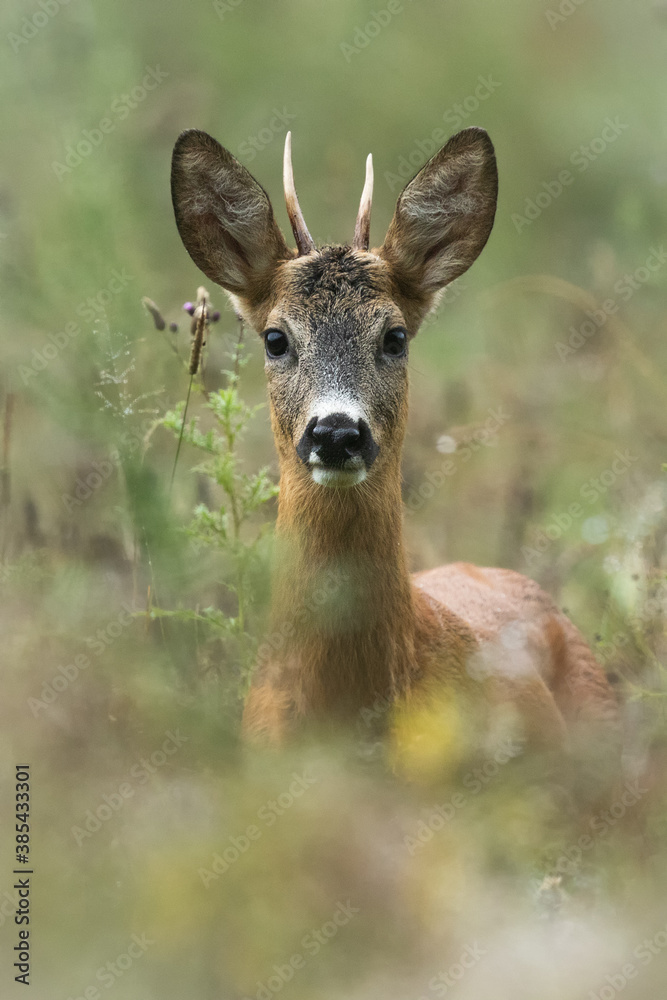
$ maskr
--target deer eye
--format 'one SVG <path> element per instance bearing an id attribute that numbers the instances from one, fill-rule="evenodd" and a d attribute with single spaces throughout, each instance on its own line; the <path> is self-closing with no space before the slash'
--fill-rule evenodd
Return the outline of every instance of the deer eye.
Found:
<path id="1" fill-rule="evenodd" d="M 273 329 L 268 331 L 264 334 L 266 353 L 269 358 L 274 359 L 285 355 L 289 349 L 289 342 L 287 336 L 280 330 Z"/>
<path id="2" fill-rule="evenodd" d="M 405 355 L 407 343 L 407 336 L 405 331 L 401 328 L 397 328 L 389 330 L 385 333 L 383 343 L 383 350 L 384 354 L 393 357 L 399 357 Z"/>

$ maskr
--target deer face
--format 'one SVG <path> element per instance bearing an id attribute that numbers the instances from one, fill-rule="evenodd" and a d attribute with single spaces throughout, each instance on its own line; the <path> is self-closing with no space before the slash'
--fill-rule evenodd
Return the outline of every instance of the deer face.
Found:
<path id="1" fill-rule="evenodd" d="M 427 312 L 435 305 L 440 291 L 470 266 L 486 243 L 493 223 L 497 194 L 497 176 L 493 146 L 484 130 L 472 128 L 457 134 L 426 164 L 400 195 L 385 241 L 378 249 L 368 251 L 372 175 L 370 157 L 353 245 L 316 248 L 301 215 L 292 180 L 290 138 L 286 142 L 285 171 L 286 202 L 299 252 L 289 250 L 275 221 L 268 195 L 230 153 L 204 132 L 184 131 L 175 145 L 172 169 L 172 192 L 177 224 L 186 249 L 200 269 L 229 293 L 237 312 L 263 336 L 273 426 L 281 462 L 318 487 L 353 487 L 399 461 L 407 410 L 407 359 L 409 343 Z"/>
<path id="2" fill-rule="evenodd" d="M 266 370 L 275 431 L 281 456 L 288 459 L 291 452 L 318 485 L 353 486 L 366 478 L 377 460 L 382 465 L 402 436 L 407 399 L 407 360 L 408 338 L 405 318 L 393 299 L 387 267 L 368 253 L 343 247 L 327 247 L 283 265 L 277 280 L 276 297 L 265 322 Z"/>

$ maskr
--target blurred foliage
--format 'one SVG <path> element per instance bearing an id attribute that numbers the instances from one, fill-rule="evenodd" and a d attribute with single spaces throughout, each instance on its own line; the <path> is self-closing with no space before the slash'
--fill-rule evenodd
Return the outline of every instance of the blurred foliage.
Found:
<path id="1" fill-rule="evenodd" d="M 254 620 L 254 633 L 249 618 L 257 599 L 257 578 L 267 572 L 266 548 L 262 548 L 268 525 L 263 522 L 248 538 L 248 527 L 253 518 L 278 491 L 276 484 L 270 479 L 265 468 L 248 474 L 241 469 L 238 452 L 239 441 L 253 417 L 262 406 L 248 407 L 239 395 L 240 372 L 248 359 L 244 356 L 243 327 L 241 323 L 238 341 L 230 358 L 233 367 L 222 372 L 226 379 L 226 387 L 207 393 L 204 386 L 205 406 L 215 417 L 215 426 L 202 433 L 197 417 L 187 420 L 188 399 L 159 419 L 151 430 L 160 425 L 170 429 L 178 440 L 174 472 L 183 440 L 209 456 L 191 471 L 207 478 L 218 487 L 224 498 L 223 504 L 213 510 L 204 501 L 197 504 L 187 531 L 198 553 L 210 547 L 215 553 L 218 575 L 223 578 L 226 589 L 234 596 L 235 604 L 231 614 L 217 607 L 170 610 L 151 607 L 150 614 L 154 619 L 167 617 L 204 624 L 213 634 L 214 652 L 198 650 L 197 659 L 213 659 L 218 667 L 224 667 L 232 689 L 245 694 L 254 664 L 261 621 Z"/>
<path id="2" fill-rule="evenodd" d="M 610 990 L 653 1000 L 665 983 L 665 703 L 667 270 L 662 243 L 667 222 L 667 128 L 662 99 L 667 18 L 663 3 L 490 1 L 234 0 L 175 5 L 9 0 L 2 8 L 0 195 L 1 391 L 0 575 L 4 692 L 0 733 L 3 801 L 13 802 L 14 763 L 30 760 L 34 793 L 33 996 L 50 1000 L 112 990 L 127 1000 L 287 996 L 380 1000 L 443 996 L 569 1000 Z M 170 153 L 181 128 L 203 127 L 237 155 L 268 190 L 283 228 L 281 161 L 284 132 L 291 127 L 296 184 L 308 226 L 320 242 L 350 240 L 368 151 L 376 170 L 372 241 L 380 244 L 402 182 L 425 161 L 438 138 L 470 123 L 487 127 L 498 150 L 500 197 L 495 229 L 481 259 L 450 290 L 411 348 L 412 404 L 404 461 L 406 528 L 414 569 L 458 559 L 518 568 L 539 580 L 580 625 L 614 678 L 624 702 L 626 802 L 611 815 L 575 819 L 545 781 L 542 765 L 518 754 L 499 766 L 494 741 L 476 754 L 460 753 L 458 719 L 445 720 L 415 748 L 410 780 L 344 744 L 307 742 L 276 756 L 240 750 L 239 635 L 257 643 L 268 598 L 268 538 L 277 468 L 266 409 L 245 420 L 265 398 L 260 344 L 252 338 L 239 384 L 223 373 L 237 338 L 235 317 L 218 292 L 220 310 L 170 496 L 179 400 L 187 393 L 188 325 L 179 309 L 201 279 L 178 239 L 169 197 Z M 0 837 L 0 936 L 4 956 L 13 948 L 11 812 Z M 238 622 L 239 568 L 248 565 L 241 589 L 252 601 L 249 621 L 232 640 L 210 640 L 203 608 Z M 253 556 L 225 540 L 232 496 L 249 504 L 243 538 Z M 178 327 L 168 349 L 141 306 L 147 294 Z M 224 437 L 235 411 L 244 422 L 231 465 Z M 128 952 L 133 933 L 150 941 L 140 957 L 103 969 Z M 2 996 L 20 991 L 3 968 Z M 624 987 L 626 963 L 638 973 Z"/>

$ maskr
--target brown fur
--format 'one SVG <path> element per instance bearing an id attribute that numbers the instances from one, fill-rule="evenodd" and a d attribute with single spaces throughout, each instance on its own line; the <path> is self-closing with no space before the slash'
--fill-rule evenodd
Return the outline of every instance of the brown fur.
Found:
<path id="1" fill-rule="evenodd" d="M 357 722 L 361 711 L 378 703 L 417 708 L 459 696 L 491 706 L 503 701 L 515 707 L 532 742 L 559 748 L 583 731 L 616 732 L 616 702 L 603 672 L 577 630 L 534 582 L 510 571 L 455 564 L 409 577 L 403 545 L 400 458 L 407 416 L 407 366 L 404 359 L 386 359 L 379 346 L 386 330 L 401 326 L 412 337 L 444 286 L 468 268 L 482 249 L 492 228 L 497 192 L 495 157 L 489 137 L 481 129 L 468 129 L 451 139 L 403 190 L 383 246 L 369 252 L 348 247 L 324 247 L 295 257 L 280 237 L 266 193 L 235 159 L 204 133 L 183 133 L 175 149 L 172 185 L 178 226 L 187 249 L 206 274 L 231 292 L 236 307 L 257 330 L 279 329 L 288 337 L 291 351 L 280 360 L 267 360 L 271 418 L 281 469 L 274 593 L 269 634 L 281 640 L 265 647 L 245 708 L 244 729 L 248 735 L 281 742 L 302 720 Z M 314 407 L 332 388 L 362 402 L 378 453 L 364 481 L 347 489 L 319 485 L 295 450 Z"/>

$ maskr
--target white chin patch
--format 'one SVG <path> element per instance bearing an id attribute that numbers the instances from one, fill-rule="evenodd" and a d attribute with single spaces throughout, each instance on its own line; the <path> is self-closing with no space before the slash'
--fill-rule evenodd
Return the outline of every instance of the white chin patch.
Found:
<path id="1" fill-rule="evenodd" d="M 367 476 L 367 472 L 365 468 L 351 469 L 347 470 L 343 469 L 326 469 L 315 465 L 311 470 L 312 477 L 315 482 L 321 485 L 329 487 L 347 488 L 358 484 L 364 481 Z"/>

